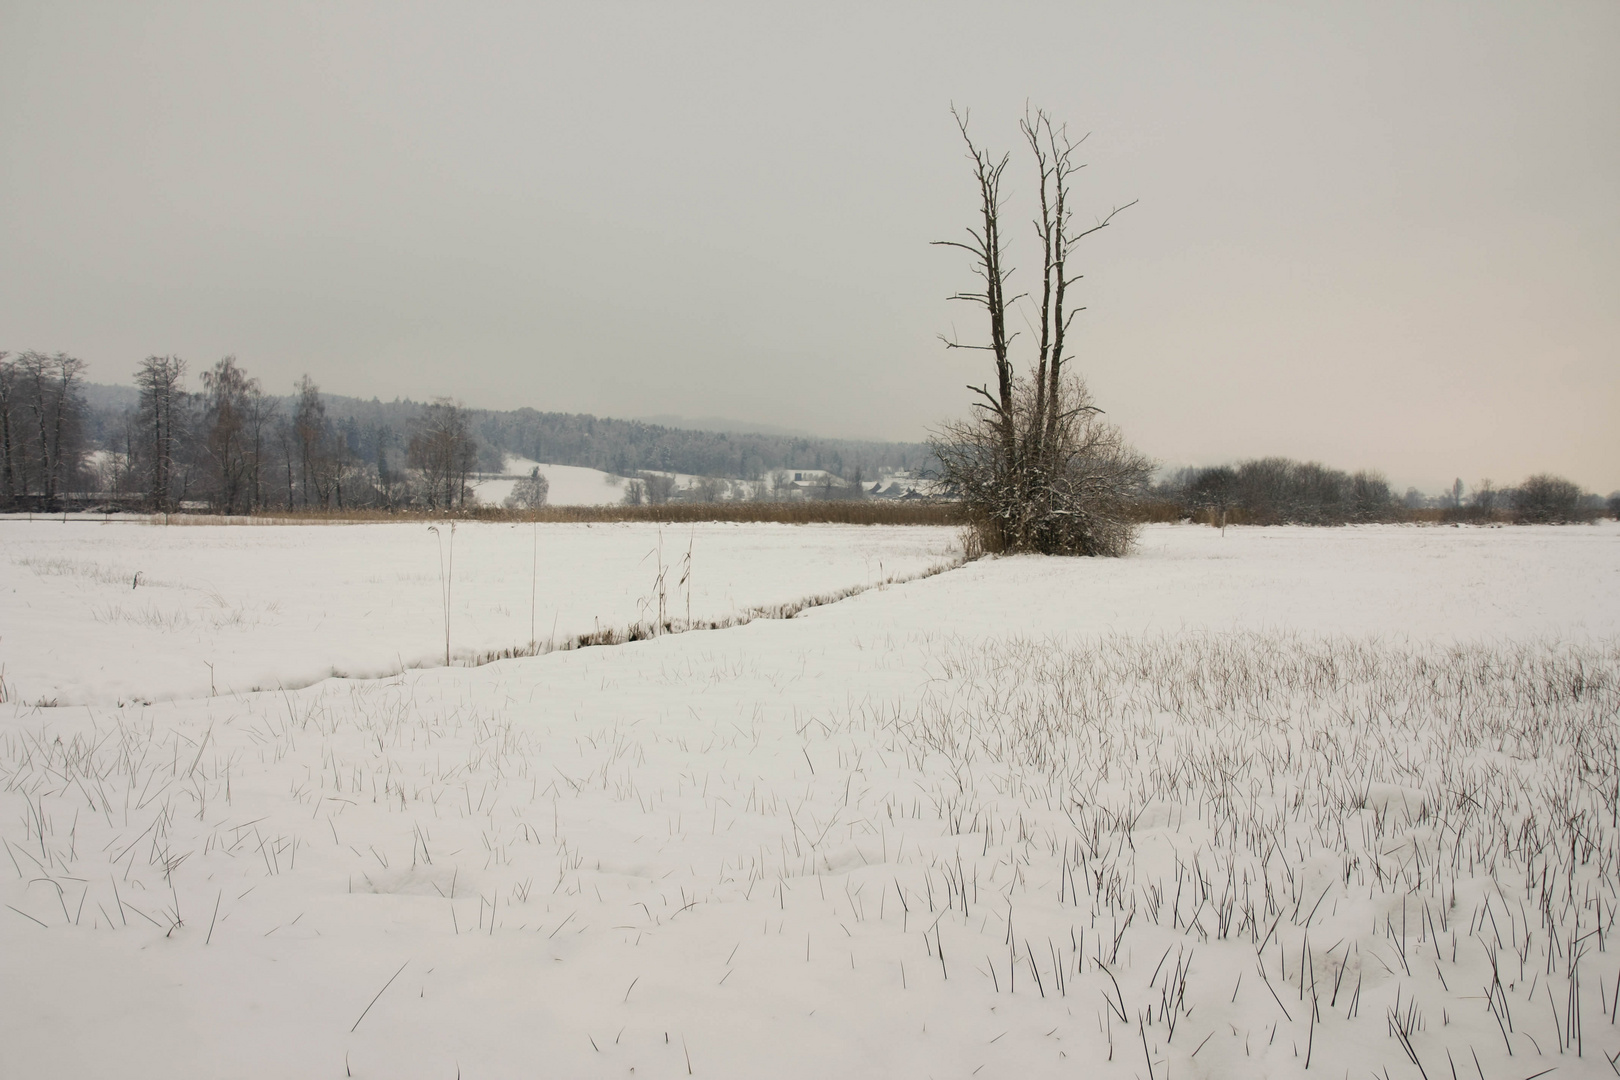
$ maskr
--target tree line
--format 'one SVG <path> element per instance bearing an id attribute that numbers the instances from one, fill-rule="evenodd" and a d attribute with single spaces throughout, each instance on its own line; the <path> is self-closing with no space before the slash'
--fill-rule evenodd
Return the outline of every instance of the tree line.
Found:
<path id="1" fill-rule="evenodd" d="M 1620 518 L 1620 491 L 1605 500 L 1564 478 L 1542 473 L 1528 478 L 1515 487 L 1497 487 L 1490 479 L 1480 481 L 1470 492 L 1460 478 L 1440 497 L 1423 497 L 1414 488 L 1398 496 L 1381 473 L 1373 471 L 1344 472 L 1315 462 L 1301 462 L 1279 457 L 1268 457 L 1227 465 L 1177 470 L 1152 487 L 1150 497 L 1171 510 L 1166 516 L 1199 519 L 1221 527 L 1229 523 L 1335 525 L 1423 519 L 1456 522 L 1570 523 L 1592 521 L 1606 514 Z"/>
<path id="2" fill-rule="evenodd" d="M 927 468 L 932 456 L 925 445 L 688 430 L 577 414 L 469 409 L 450 400 L 385 402 L 324 394 L 307 374 L 288 396 L 271 394 L 233 357 L 225 357 L 189 383 L 187 362 L 175 356 L 151 356 L 137 364 L 130 388 L 86 383 L 84 362 L 62 353 L 0 353 L 0 509 L 45 510 L 94 502 L 159 510 L 186 508 L 238 514 L 280 509 L 459 508 L 469 503 L 469 484 L 478 472 L 500 472 L 508 454 L 553 464 L 577 465 L 629 477 L 659 471 L 756 480 L 780 468 L 818 468 L 846 477 Z"/>
<path id="3" fill-rule="evenodd" d="M 1049 378 L 1061 351 L 1047 351 L 1046 396 L 1038 403 L 1036 379 L 1010 381 L 1015 458 L 1001 458 L 1007 425 L 993 408 L 961 440 L 926 445 L 698 431 L 576 414 L 468 409 L 449 400 L 386 402 L 325 394 L 307 374 L 288 395 L 272 395 L 233 357 L 225 357 L 188 384 L 188 364 L 176 356 L 150 356 L 136 365 L 130 388 L 87 383 L 85 362 L 64 353 L 0 353 L 0 510 L 55 510 L 71 504 L 248 513 L 271 510 L 466 506 L 475 474 L 499 471 L 506 454 L 640 478 L 645 502 L 670 498 L 668 472 L 756 481 L 780 469 L 817 467 L 849 480 L 904 469 L 928 475 L 947 457 L 946 477 L 978 483 L 980 504 L 1035 545 L 1051 542 L 1053 518 L 1093 538 L 1111 535 L 1072 508 L 1102 506 L 1111 516 L 1139 518 L 1129 503 L 1156 503 L 1155 517 L 1261 524 L 1332 524 L 1406 520 L 1568 522 L 1620 515 L 1620 492 L 1605 500 L 1560 477 L 1539 474 L 1509 488 L 1481 480 L 1471 491 L 1460 480 L 1438 498 L 1396 493 L 1382 475 L 1272 457 L 1219 466 L 1179 470 L 1148 486 L 1149 461 L 1120 442 L 1117 431 L 1096 421 L 1082 383 L 1065 380 L 1053 395 Z M 1012 474 L 1033 493 L 1034 516 L 999 501 L 995 486 Z"/>
<path id="4" fill-rule="evenodd" d="M 362 428 L 353 417 L 333 417 L 317 384 L 306 374 L 287 397 L 272 396 L 231 356 L 201 372 L 195 390 L 187 386 L 187 362 L 175 356 L 149 356 L 135 368 L 133 392 L 95 395 L 104 402 L 90 403 L 82 361 L 62 353 L 24 352 L 14 357 L 0 352 L 0 509 L 51 510 L 90 500 L 167 511 L 183 507 L 244 514 L 271 509 L 421 506 L 443 508 L 465 505 L 478 447 L 465 409 L 444 399 L 415 408 L 408 426 Z"/>
<path id="5" fill-rule="evenodd" d="M 9 353 L 0 352 L 0 506 L 8 506 L 31 495 L 50 505 L 78 482 L 83 462 L 82 393 L 84 362 L 62 353 L 25 352 L 13 359 Z"/>

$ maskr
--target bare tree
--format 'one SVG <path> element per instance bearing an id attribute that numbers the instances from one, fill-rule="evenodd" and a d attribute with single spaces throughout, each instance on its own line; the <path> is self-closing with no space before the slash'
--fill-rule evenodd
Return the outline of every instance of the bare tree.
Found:
<path id="1" fill-rule="evenodd" d="M 295 386 L 298 392 L 291 432 L 296 442 L 300 469 L 300 487 L 304 507 L 310 505 L 310 494 L 313 488 L 321 445 L 326 435 L 326 416 L 324 403 L 321 399 L 318 387 L 306 373 Z"/>
<path id="2" fill-rule="evenodd" d="M 206 403 L 204 448 L 212 473 L 214 502 L 225 513 L 252 509 L 255 502 L 262 421 L 255 422 L 255 413 L 262 413 L 262 394 L 257 380 L 248 377 L 232 356 L 227 356 L 202 375 Z"/>
<path id="3" fill-rule="evenodd" d="M 1103 422 L 1082 381 L 1066 373 L 1067 335 L 1081 308 L 1069 305 L 1069 288 L 1081 278 L 1068 269 L 1077 244 L 1135 202 L 1119 206 L 1087 228 L 1075 225 L 1070 182 L 1082 165 L 1073 159 L 1078 142 L 1041 110 L 1025 116 L 1021 128 L 1039 171 L 1039 215 L 1033 223 L 1043 251 L 1041 290 L 1036 320 L 1039 336 L 1033 373 L 1020 377 L 1011 358 L 1010 310 L 1025 294 L 1010 296 L 1003 238 L 1001 181 L 1010 157 L 996 157 L 973 142 L 965 115 L 952 110 L 974 171 L 980 210 L 966 240 L 936 242 L 968 252 L 983 291 L 957 293 L 953 298 L 983 307 L 989 319 L 989 343 L 971 344 L 944 338 L 946 346 L 991 352 L 996 385 L 968 386 L 978 398 L 972 418 L 943 427 L 933 442 L 945 479 L 959 491 L 983 549 L 1122 556 L 1135 540 L 1127 505 L 1147 483 L 1152 463 L 1128 446 L 1117 428 Z"/>
<path id="4" fill-rule="evenodd" d="M 476 461 L 477 444 L 472 436 L 466 410 L 448 399 L 440 397 L 426 407 L 408 446 L 408 464 L 422 473 L 424 496 L 429 506 L 447 508 L 465 504 L 466 483 Z"/>
<path id="5" fill-rule="evenodd" d="M 183 383 L 185 361 L 173 356 L 148 356 L 137 369 L 136 384 L 140 392 L 140 425 L 143 445 L 141 451 L 146 460 L 148 499 L 155 510 L 169 510 L 173 505 L 173 477 L 185 405 Z"/>
<path id="6" fill-rule="evenodd" d="M 536 465 L 529 476 L 521 479 L 514 485 L 514 489 L 504 502 L 505 507 L 513 509 L 535 509 L 545 505 L 549 492 L 549 482 Z"/>

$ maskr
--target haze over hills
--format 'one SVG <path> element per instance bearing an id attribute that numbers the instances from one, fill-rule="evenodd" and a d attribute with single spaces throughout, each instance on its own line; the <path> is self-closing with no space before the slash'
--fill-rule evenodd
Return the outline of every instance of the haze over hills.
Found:
<path id="1" fill-rule="evenodd" d="M 506 453 L 551 464 L 587 467 L 627 477 L 644 469 L 697 475 L 755 479 L 774 469 L 802 468 L 823 469 L 851 480 L 857 472 L 869 479 L 888 472 L 929 469 L 934 455 L 925 444 L 826 438 L 721 419 L 691 420 L 671 416 L 650 420 L 626 420 L 575 413 L 547 412 L 525 407 L 512 410 L 467 409 L 482 471 L 499 471 Z M 403 397 L 388 401 L 322 393 L 327 419 L 341 431 L 352 455 L 367 462 L 403 449 L 426 404 Z M 93 449 L 115 449 L 125 414 L 139 403 L 135 387 L 112 384 L 86 384 L 87 436 Z M 281 415 L 290 415 L 296 402 L 292 396 L 270 396 Z"/>
<path id="2" fill-rule="evenodd" d="M 674 414 L 655 414 L 632 418 L 639 422 L 664 427 L 727 433 L 772 435 L 795 438 L 818 438 L 807 430 L 723 417 L 690 417 Z"/>

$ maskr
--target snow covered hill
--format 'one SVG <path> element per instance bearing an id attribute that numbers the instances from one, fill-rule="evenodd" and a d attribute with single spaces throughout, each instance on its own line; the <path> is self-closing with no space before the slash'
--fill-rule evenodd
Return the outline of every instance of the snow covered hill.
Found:
<path id="1" fill-rule="evenodd" d="M 583 467 L 540 463 L 509 454 L 505 459 L 502 476 L 483 477 L 471 485 L 475 497 L 481 505 L 501 506 L 518 480 L 531 474 L 531 470 L 538 468 L 549 484 L 547 503 L 556 506 L 596 506 L 617 504 L 623 501 L 626 479 L 597 470 Z"/>

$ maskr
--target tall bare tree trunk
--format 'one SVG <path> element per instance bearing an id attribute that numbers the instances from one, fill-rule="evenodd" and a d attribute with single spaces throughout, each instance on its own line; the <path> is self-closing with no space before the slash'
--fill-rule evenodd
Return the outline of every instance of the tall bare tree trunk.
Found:
<path id="1" fill-rule="evenodd" d="M 1005 458 L 1009 463 L 1016 457 L 1017 443 L 1013 402 L 1013 376 L 1006 325 L 1005 276 L 999 219 L 1001 205 L 1000 182 L 1010 157 L 1004 154 L 998 162 L 974 144 L 968 130 L 968 116 L 953 109 L 953 114 L 972 161 L 979 198 L 979 228 L 968 228 L 969 242 L 937 241 L 937 245 L 963 249 L 973 256 L 975 274 L 981 278 L 985 290 L 981 293 L 958 293 L 950 298 L 980 304 L 987 310 L 990 326 L 990 343 L 986 345 L 966 345 L 952 339 L 944 339 L 948 348 L 986 349 L 993 353 L 998 391 L 992 396 L 987 386 L 967 387 L 986 400 L 977 404 L 991 412 L 1000 435 Z"/>
<path id="2" fill-rule="evenodd" d="M 945 338 L 946 347 L 981 349 L 993 353 L 997 384 L 994 395 L 987 385 L 968 387 L 978 396 L 979 422 L 950 425 L 934 445 L 948 476 L 970 495 L 970 512 L 995 535 L 982 537 L 987 550 L 1123 550 L 1122 544 L 1097 539 L 1103 534 L 1120 535 L 1106 515 L 1091 513 L 1105 503 L 1118 507 L 1117 493 L 1138 482 L 1145 461 L 1110 432 L 1089 422 L 1096 413 L 1080 383 L 1065 376 L 1065 337 L 1076 311 L 1067 308 L 1067 260 L 1077 240 L 1106 226 L 1122 205 L 1089 230 L 1071 233 L 1068 184 L 1080 166 L 1073 161 L 1074 141 L 1042 111 L 1027 112 L 1020 127 L 1037 165 L 1039 213 L 1034 225 L 1042 247 L 1042 281 L 1038 314 L 1039 338 L 1032 375 L 1018 377 L 1009 354 L 1008 308 L 1025 297 L 1009 295 L 1000 220 L 1000 181 L 1009 157 L 994 158 L 969 136 L 966 115 L 952 111 L 968 149 L 978 194 L 977 226 L 968 228 L 969 240 L 936 242 L 967 251 L 984 290 L 951 297 L 981 305 L 989 316 L 989 344 L 967 344 Z M 1094 476 L 1080 475 L 1076 463 L 1084 459 L 1099 466 Z M 1082 524 L 1090 516 L 1099 528 Z"/>

